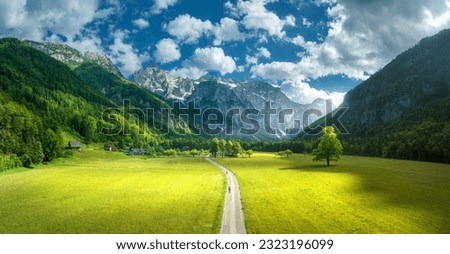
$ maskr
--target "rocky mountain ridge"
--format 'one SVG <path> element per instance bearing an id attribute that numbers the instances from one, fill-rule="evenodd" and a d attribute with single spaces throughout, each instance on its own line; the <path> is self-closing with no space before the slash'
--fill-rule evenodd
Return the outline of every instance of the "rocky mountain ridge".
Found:
<path id="1" fill-rule="evenodd" d="M 72 69 L 74 69 L 78 67 L 82 64 L 86 62 L 91 62 L 102 67 L 108 71 L 118 76 L 123 77 L 119 70 L 114 64 L 111 59 L 104 55 L 94 52 L 88 51 L 83 53 L 67 45 L 59 43 L 44 42 L 26 41 L 27 44 L 36 49 L 52 57 L 57 60 L 66 64 Z"/>

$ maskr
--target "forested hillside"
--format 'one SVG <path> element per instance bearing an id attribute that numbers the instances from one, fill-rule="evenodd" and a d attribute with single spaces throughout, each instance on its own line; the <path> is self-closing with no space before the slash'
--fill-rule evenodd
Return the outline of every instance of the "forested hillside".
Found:
<path id="1" fill-rule="evenodd" d="M 91 64 L 79 66 L 76 72 L 72 71 L 68 66 L 16 39 L 1 39 L 0 44 L 0 157 L 0 168 L 7 168 L 19 165 L 29 166 L 44 161 L 49 161 L 58 156 L 62 155 L 64 145 L 62 137 L 64 133 L 79 137 L 86 144 L 93 142 L 113 142 L 119 147 L 125 149 L 132 146 L 142 147 L 156 145 L 163 140 L 156 131 L 151 129 L 144 121 L 140 121 L 132 114 L 124 118 L 119 109 L 123 105 L 119 103 L 123 98 L 139 101 L 137 106 L 144 105 L 158 109 L 168 106 L 163 100 L 131 83 L 127 82 L 99 67 Z M 101 130 L 113 130 L 117 134 L 119 127 L 125 130 L 119 135 L 103 135 Z M 102 117 L 104 109 L 109 109 L 107 117 Z M 119 122 L 124 126 L 116 126 Z"/>
<path id="2" fill-rule="evenodd" d="M 349 154 L 391 157 L 403 159 L 432 161 L 450 163 L 450 112 L 450 43 L 450 30 L 444 30 L 434 36 L 422 39 L 417 45 L 401 54 L 382 69 L 348 93 L 341 107 L 348 107 L 348 111 L 339 120 L 348 131 L 349 135 L 343 135 L 345 152 Z M 314 124 L 323 124 L 323 119 Z M 327 123 L 332 123 L 329 115 Z M 304 133 L 300 137 L 309 138 Z"/>

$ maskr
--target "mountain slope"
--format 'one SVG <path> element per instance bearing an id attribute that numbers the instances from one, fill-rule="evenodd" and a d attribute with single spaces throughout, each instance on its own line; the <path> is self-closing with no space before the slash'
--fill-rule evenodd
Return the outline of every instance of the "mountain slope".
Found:
<path id="1" fill-rule="evenodd" d="M 405 159 L 433 161 L 450 163 L 450 150 L 447 146 L 450 142 L 450 115 L 448 111 L 450 107 L 450 43 L 450 30 L 444 30 L 434 36 L 422 39 L 418 44 L 398 56 L 382 69 L 348 93 L 345 97 L 342 107 L 348 107 L 347 111 L 339 120 L 350 134 L 342 136 L 346 153 L 361 155 L 368 155 L 381 156 Z M 312 125 L 324 125 L 324 119 L 322 119 Z M 331 116 L 327 115 L 328 123 L 331 123 Z M 304 133 L 301 137 L 308 138 Z"/>
<path id="2" fill-rule="evenodd" d="M 100 66 L 106 70 L 118 76 L 122 76 L 119 70 L 108 57 L 94 52 L 88 52 L 82 53 L 75 49 L 63 44 L 58 43 L 42 42 L 26 41 L 27 44 L 36 49 L 52 57 L 57 60 L 66 64 L 72 69 L 79 67 L 82 63 L 92 63 L 96 65 Z"/>
<path id="3" fill-rule="evenodd" d="M 171 76 L 170 74 L 162 70 L 156 66 L 148 66 L 148 67 L 133 74 L 131 80 L 136 83 L 150 91 L 155 93 L 168 99 L 179 100 L 185 100 L 192 93 L 194 89 L 195 81 L 185 78 L 179 78 Z"/>
<path id="4" fill-rule="evenodd" d="M 216 79 L 212 79 L 198 84 L 193 92 L 187 99 L 187 101 L 195 101 L 196 105 L 204 112 L 208 109 L 218 108 L 225 117 L 233 110 L 237 110 L 241 114 L 233 118 L 233 130 L 232 134 L 221 133 L 244 139 L 259 140 L 288 138 L 295 134 L 287 134 L 285 129 L 294 128 L 294 120 L 302 120 L 302 115 L 304 111 L 313 106 L 299 104 L 291 101 L 281 90 L 267 83 L 258 81 L 246 82 L 239 82 Z M 252 131 L 249 133 L 243 130 L 253 128 L 252 124 L 245 123 L 243 120 L 244 111 L 252 111 L 257 114 L 249 114 L 249 118 L 257 120 L 259 124 L 259 130 L 255 133 Z M 279 113 L 283 110 L 292 109 L 292 113 L 288 114 L 284 117 L 285 123 L 281 123 L 279 119 Z M 265 120 L 264 109 L 270 104 L 270 108 L 274 110 L 269 120 Z"/>
<path id="5" fill-rule="evenodd" d="M 354 89 L 348 92 L 343 102 L 342 106 L 349 107 L 349 111 L 343 116 L 342 120 L 348 122 L 349 126 L 355 125 L 351 128 L 365 128 L 376 125 L 389 123 L 407 113 L 429 102 L 447 98 L 450 94 L 450 45 L 448 42 L 450 39 L 450 30 L 445 30 L 432 37 L 424 39 L 414 47 L 401 54 L 381 70 L 376 73 L 369 79 Z"/>
<path id="6" fill-rule="evenodd" d="M 169 100 L 181 101 L 183 103 L 194 101 L 196 106 L 203 112 L 209 109 L 216 109 L 220 110 L 225 118 L 227 113 L 234 109 L 241 113 L 245 110 L 258 110 L 259 114 L 252 114 L 250 117 L 257 120 L 259 124 L 259 131 L 251 134 L 245 133 L 241 133 L 241 129 L 246 129 L 252 126 L 243 122 L 239 116 L 233 116 L 233 130 L 232 134 L 225 134 L 226 126 L 222 126 L 223 133 L 219 134 L 241 139 L 258 140 L 268 139 L 273 140 L 292 137 L 297 133 L 286 133 L 286 129 L 290 129 L 296 127 L 295 120 L 303 121 L 303 113 L 308 109 L 313 108 L 325 112 L 325 104 L 323 100 L 318 100 L 311 104 L 302 105 L 291 101 L 280 89 L 262 81 L 238 81 L 215 78 L 193 80 L 173 77 L 168 73 L 156 66 L 150 66 L 134 74 L 132 80 L 141 86 L 164 97 Z M 265 124 L 266 122 L 262 111 L 265 107 L 266 102 L 271 102 L 271 108 L 276 110 L 275 114 L 271 115 L 270 126 Z M 288 109 L 292 109 L 292 114 L 286 114 L 285 123 L 279 122 L 279 112 Z M 200 127 L 202 119 L 198 119 L 197 124 Z"/>
<path id="7" fill-rule="evenodd" d="M 109 88 L 118 90 L 108 94 L 108 89 L 87 83 L 66 65 L 16 39 L 0 39 L 0 111 L 2 111 L 0 129 L 0 152 L 1 156 L 18 157 L 24 163 L 31 159 L 33 163 L 38 163 L 44 159 L 50 160 L 54 156 L 49 156 L 47 146 L 50 141 L 55 145 L 61 146 L 61 134 L 65 132 L 78 137 L 86 143 L 95 142 L 116 142 L 117 146 L 123 149 L 132 146 L 143 147 L 157 144 L 162 141 L 162 137 L 145 123 L 132 115 L 125 117 L 120 111 L 120 103 L 110 98 L 113 93 L 128 96 L 132 94 L 140 94 L 136 97 L 157 108 L 167 107 L 166 103 L 159 98 L 134 84 L 123 84 L 119 82 Z M 101 67 L 94 67 L 90 62 L 89 67 L 98 69 L 100 73 L 106 73 L 120 80 L 120 78 L 108 72 Z M 119 130 L 126 131 L 129 135 L 117 135 Z M 56 140 L 48 140 L 52 136 Z M 86 67 L 82 65 L 79 70 Z"/>

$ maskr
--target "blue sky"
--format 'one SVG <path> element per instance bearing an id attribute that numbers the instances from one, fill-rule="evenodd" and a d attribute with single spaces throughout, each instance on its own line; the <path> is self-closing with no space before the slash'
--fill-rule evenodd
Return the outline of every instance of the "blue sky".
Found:
<path id="1" fill-rule="evenodd" d="M 280 86 L 291 99 L 301 103 L 310 103 L 316 98 L 333 98 L 338 105 L 346 92 L 381 68 L 401 52 L 412 46 L 420 40 L 450 26 L 450 0 L 418 0 L 414 1 L 398 0 L 385 1 L 325 0 L 240 0 L 221 1 L 167 0 L 128 1 L 108 0 L 69 0 L 65 1 L 49 0 L 0 0 L 0 37 L 15 37 L 40 41 L 63 42 L 82 51 L 94 51 L 108 55 L 126 77 L 150 64 L 155 64 L 177 76 L 196 78 L 207 74 L 236 79 L 263 79 Z"/>

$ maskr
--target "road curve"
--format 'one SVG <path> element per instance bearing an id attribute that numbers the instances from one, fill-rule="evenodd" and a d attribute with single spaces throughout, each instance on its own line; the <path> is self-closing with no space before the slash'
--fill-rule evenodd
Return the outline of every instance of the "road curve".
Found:
<path id="1" fill-rule="evenodd" d="M 236 177 L 229 169 L 214 161 L 210 158 L 206 158 L 209 162 L 215 165 L 221 169 L 225 174 L 227 178 L 227 183 L 226 196 L 220 234 L 246 234 L 246 230 L 245 225 L 240 194 L 239 184 Z"/>

